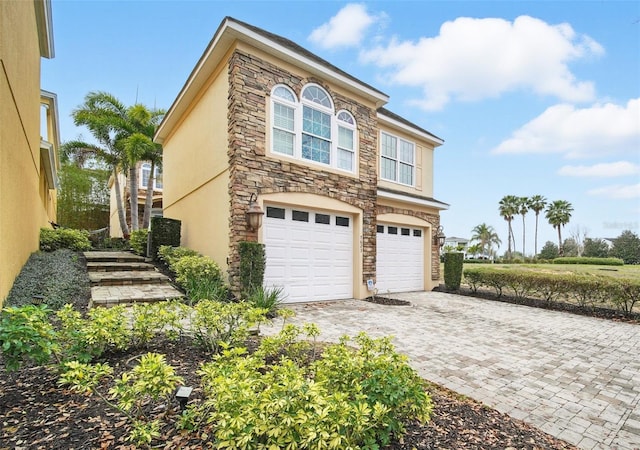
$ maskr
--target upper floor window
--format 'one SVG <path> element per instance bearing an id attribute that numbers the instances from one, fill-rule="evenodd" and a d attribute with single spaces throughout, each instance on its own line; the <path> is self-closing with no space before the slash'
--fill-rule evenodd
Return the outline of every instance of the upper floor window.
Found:
<path id="1" fill-rule="evenodd" d="M 414 185 L 415 169 L 415 145 L 410 142 L 383 132 L 381 134 L 381 158 L 380 167 L 382 179 L 412 186 Z"/>
<path id="2" fill-rule="evenodd" d="M 146 162 L 141 164 L 141 172 L 140 181 L 141 187 L 146 189 L 148 184 L 149 178 L 151 171 L 151 164 Z M 163 188 L 162 179 L 162 171 L 160 167 L 156 166 L 154 168 L 155 175 L 154 173 L 153 190 L 160 190 Z"/>
<path id="3" fill-rule="evenodd" d="M 303 88 L 300 101 L 296 100 L 295 94 L 287 86 L 277 85 L 272 92 L 272 151 L 278 153 L 351 172 L 356 171 L 356 124 L 352 115 L 346 111 L 335 112 L 332 99 L 324 89 L 317 85 L 311 84 Z"/>

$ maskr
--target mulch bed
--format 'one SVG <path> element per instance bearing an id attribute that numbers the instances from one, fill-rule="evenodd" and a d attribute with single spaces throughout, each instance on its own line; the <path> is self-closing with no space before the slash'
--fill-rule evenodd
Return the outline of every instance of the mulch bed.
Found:
<path id="1" fill-rule="evenodd" d="M 5 373 L 0 360 L 0 370 L 4 373 L 0 379 L 0 449 L 135 449 L 126 439 L 131 427 L 126 417 L 102 403 L 97 397 L 76 394 L 58 385 L 56 371 L 38 367 L 25 368 L 13 373 Z M 479 403 L 436 385 L 430 385 L 429 390 L 435 406 L 431 421 L 425 425 L 414 423 L 408 424 L 407 433 L 402 442 L 395 442 L 383 450 L 470 449 L 577 449 L 572 446 L 520 421 L 511 418 Z M 186 385 L 199 386 L 197 372 L 200 362 L 208 360 L 209 356 L 187 342 L 171 342 L 159 340 L 143 351 L 107 354 L 101 361 L 109 363 L 114 369 L 114 376 L 130 368 L 132 357 L 152 350 L 166 355 L 167 360 L 185 380 Z M 152 448 L 175 449 L 194 449 L 211 448 L 199 435 L 182 433 L 174 426 L 179 410 L 177 402 L 173 401 L 154 413 L 154 417 L 164 415 L 163 420 L 167 425 L 161 430 L 162 436 L 153 443 Z M 190 400 L 198 402 L 202 394 L 195 388 Z M 111 386 L 107 383 L 99 388 L 105 394 Z"/>

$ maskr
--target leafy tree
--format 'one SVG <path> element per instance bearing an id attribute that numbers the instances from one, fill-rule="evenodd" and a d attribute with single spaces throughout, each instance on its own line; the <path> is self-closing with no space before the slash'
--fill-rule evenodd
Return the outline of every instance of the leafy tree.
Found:
<path id="1" fill-rule="evenodd" d="M 562 256 L 569 257 L 576 257 L 580 256 L 580 250 L 579 245 L 574 238 L 568 238 L 564 240 L 562 248 L 563 252 Z"/>
<path id="2" fill-rule="evenodd" d="M 609 247 L 607 243 L 602 239 L 597 238 L 595 239 L 589 238 L 585 238 L 584 242 L 583 257 L 596 257 L 603 258 L 609 256 Z"/>
<path id="3" fill-rule="evenodd" d="M 522 252 L 523 256 L 526 255 L 525 246 L 525 217 L 530 207 L 530 199 L 527 197 L 518 197 L 516 205 L 517 205 L 517 211 L 522 217 L 522 223 L 523 227 L 522 236 L 522 241 L 523 245 L 522 248 Z"/>
<path id="4" fill-rule="evenodd" d="M 476 241 L 480 247 L 480 252 L 484 255 L 493 256 L 493 245 L 499 246 L 501 242 L 494 228 L 486 223 L 482 223 L 473 228 L 471 240 L 472 242 Z"/>
<path id="5" fill-rule="evenodd" d="M 551 260 L 559 256 L 559 251 L 557 245 L 550 241 L 547 241 L 541 250 L 540 255 L 539 253 L 539 258 L 547 260 Z"/>
<path id="6" fill-rule="evenodd" d="M 467 254 L 474 256 L 474 257 L 479 254 L 483 255 L 483 250 L 481 246 L 481 244 L 477 243 L 479 244 L 476 244 L 469 246 L 467 250 Z"/>
<path id="7" fill-rule="evenodd" d="M 557 200 L 550 203 L 545 211 L 545 215 L 549 223 L 557 230 L 558 234 L 559 256 L 564 256 L 564 253 L 562 245 L 561 228 L 569 222 L 573 208 L 571 204 L 564 200 Z"/>
<path id="8" fill-rule="evenodd" d="M 623 260 L 625 264 L 640 264 L 640 237 L 636 234 L 629 230 L 624 230 L 613 242 L 613 246 L 610 252 L 610 256 L 619 258 Z"/>
<path id="9" fill-rule="evenodd" d="M 508 242 L 507 259 L 511 259 L 512 245 L 512 241 L 514 252 L 515 250 L 515 240 L 513 236 L 512 223 L 513 218 L 518 212 L 518 197 L 511 195 L 507 195 L 500 200 L 499 205 L 499 210 L 500 214 L 508 224 Z"/>
<path id="10" fill-rule="evenodd" d="M 108 226 L 109 220 L 109 194 L 108 185 L 109 171 L 96 168 L 82 168 L 70 162 L 62 163 L 59 173 L 60 185 L 57 200 L 57 220 L 60 225 L 68 228 L 94 230 Z"/>
<path id="11" fill-rule="evenodd" d="M 538 251 L 537 243 L 538 231 L 538 223 L 539 213 L 545 209 L 547 200 L 544 196 L 539 195 L 535 195 L 530 198 L 529 208 L 535 212 L 536 219 L 535 224 L 535 230 L 534 251 L 534 255 L 537 255 Z"/>

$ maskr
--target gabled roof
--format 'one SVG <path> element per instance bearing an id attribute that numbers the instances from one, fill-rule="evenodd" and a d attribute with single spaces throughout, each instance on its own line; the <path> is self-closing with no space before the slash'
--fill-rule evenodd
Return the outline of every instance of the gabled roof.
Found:
<path id="1" fill-rule="evenodd" d="M 225 17 L 176 98 L 166 114 L 155 135 L 156 142 L 162 143 L 187 109 L 228 50 L 238 41 L 245 42 L 269 54 L 291 63 L 346 89 L 371 99 L 378 108 L 387 103 L 389 96 L 339 69 L 325 60 L 315 55 L 292 41 L 230 17 Z"/>
<path id="2" fill-rule="evenodd" d="M 401 127 L 402 128 L 408 128 L 412 132 L 421 135 L 432 142 L 436 146 L 443 145 L 444 140 L 424 129 L 416 125 L 404 118 L 392 112 L 385 108 L 382 107 L 378 109 L 378 118 Z"/>

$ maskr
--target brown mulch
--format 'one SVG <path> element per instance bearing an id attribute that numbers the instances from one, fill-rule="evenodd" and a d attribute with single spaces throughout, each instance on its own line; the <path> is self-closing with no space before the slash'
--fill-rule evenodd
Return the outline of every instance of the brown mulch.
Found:
<path id="1" fill-rule="evenodd" d="M 0 449 L 135 449 L 126 439 L 131 427 L 126 417 L 106 406 L 98 397 L 76 394 L 58 385 L 55 371 L 40 367 L 25 368 L 13 373 L 5 373 L 0 359 L 0 429 Z M 576 448 L 520 421 L 511 418 L 479 403 L 436 385 L 430 385 L 428 389 L 435 405 L 431 420 L 425 425 L 414 423 L 408 424 L 407 433 L 402 442 L 396 441 L 384 450 L 461 449 L 574 449 Z M 209 356 L 189 342 L 172 342 L 157 340 L 149 348 L 135 352 L 108 354 L 100 360 L 114 366 L 114 375 L 130 369 L 134 356 L 153 351 L 165 354 L 167 360 L 185 380 L 185 385 L 200 386 L 196 373 L 201 362 L 208 360 Z M 152 448 L 175 449 L 195 449 L 210 448 L 210 443 L 202 440 L 198 433 L 182 433 L 176 429 L 175 424 L 179 410 L 178 403 L 173 400 L 152 413 L 154 417 L 163 417 L 162 437 L 153 442 Z M 200 402 L 201 392 L 196 387 L 189 401 Z M 108 382 L 99 388 L 105 395 L 113 382 Z"/>

